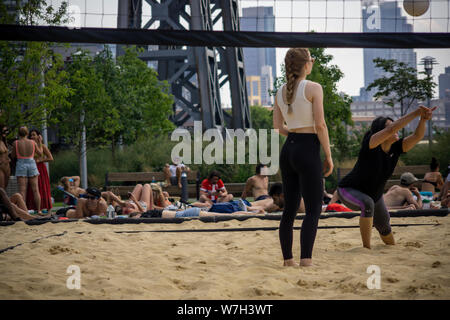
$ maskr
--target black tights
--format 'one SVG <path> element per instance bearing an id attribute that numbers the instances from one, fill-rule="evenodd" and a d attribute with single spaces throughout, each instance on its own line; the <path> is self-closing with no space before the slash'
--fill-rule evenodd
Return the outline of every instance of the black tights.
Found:
<path id="1" fill-rule="evenodd" d="M 304 198 L 306 215 L 303 221 L 300 235 L 301 255 L 301 259 L 312 257 L 312 252 L 317 230 L 318 222 L 322 210 L 323 192 L 323 180 L 322 165 L 320 157 L 320 142 L 316 134 L 302 133 L 289 133 L 286 141 L 282 148 L 280 155 L 280 167 L 282 176 L 284 199 L 285 204 L 282 217 L 280 222 L 279 235 L 282 252 L 285 260 L 292 258 L 293 229 L 294 222 L 302 197 Z"/>

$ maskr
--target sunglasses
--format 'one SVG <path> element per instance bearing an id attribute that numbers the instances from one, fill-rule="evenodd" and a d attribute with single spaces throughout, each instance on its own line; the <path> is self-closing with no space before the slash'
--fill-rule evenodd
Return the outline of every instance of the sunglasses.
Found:
<path id="1" fill-rule="evenodd" d="M 99 197 L 95 196 L 85 196 L 86 199 L 95 200 L 99 199 Z"/>

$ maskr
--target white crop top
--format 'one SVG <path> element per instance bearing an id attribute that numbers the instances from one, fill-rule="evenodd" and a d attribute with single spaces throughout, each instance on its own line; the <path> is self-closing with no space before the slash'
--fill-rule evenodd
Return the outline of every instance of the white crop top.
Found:
<path id="1" fill-rule="evenodd" d="M 288 115 L 288 105 L 284 103 L 282 95 L 283 86 L 278 91 L 276 97 L 278 105 L 289 130 L 291 129 L 307 127 L 315 127 L 312 109 L 312 103 L 306 98 L 305 94 L 305 90 L 306 84 L 309 80 L 302 80 L 298 86 L 295 96 L 291 104 L 292 112 Z"/>

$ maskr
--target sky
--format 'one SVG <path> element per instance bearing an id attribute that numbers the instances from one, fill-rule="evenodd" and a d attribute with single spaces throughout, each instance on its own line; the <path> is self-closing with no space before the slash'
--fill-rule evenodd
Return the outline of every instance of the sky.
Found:
<path id="1" fill-rule="evenodd" d="M 258 0 L 254 1 L 239 0 L 240 16 L 244 7 L 265 6 L 273 6 L 275 16 L 275 31 L 284 32 L 305 32 L 311 30 L 318 32 L 358 32 L 362 31 L 361 7 L 363 2 L 371 0 L 331 0 L 326 1 L 318 0 Z M 351 96 L 359 94 L 359 90 L 363 85 L 364 81 L 363 62 L 363 49 L 343 48 L 328 48 L 325 52 L 334 56 L 331 63 L 339 66 L 344 76 L 338 84 L 338 90 L 342 91 Z M 69 0 L 70 7 L 81 14 L 80 25 L 88 27 L 117 27 L 117 0 Z M 450 32 L 450 0 L 433 0 L 427 12 L 419 17 L 411 18 L 402 7 L 402 15 L 408 17 L 408 22 L 413 24 L 415 32 Z M 438 83 L 438 75 L 444 72 L 444 68 L 450 66 L 450 49 L 415 49 L 418 64 L 423 57 L 430 56 L 436 58 L 438 64 L 434 66 L 433 73 L 434 82 Z M 281 75 L 280 67 L 283 62 L 287 48 L 276 48 L 277 62 L 277 75 Z M 149 6 L 144 0 L 143 11 L 143 22 L 147 21 L 152 14 Z M 224 95 L 222 103 L 226 105 L 231 101 Z M 47 2 L 56 5 L 60 4 L 61 0 L 53 0 Z M 372 0 L 376 3 L 380 1 L 395 1 L 397 0 Z M 419 72 L 423 70 L 423 66 L 418 65 Z M 400 7 L 402 6 L 402 1 L 397 1 Z M 438 93 L 437 87 L 434 95 Z M 220 30 L 219 26 L 216 30 Z"/>

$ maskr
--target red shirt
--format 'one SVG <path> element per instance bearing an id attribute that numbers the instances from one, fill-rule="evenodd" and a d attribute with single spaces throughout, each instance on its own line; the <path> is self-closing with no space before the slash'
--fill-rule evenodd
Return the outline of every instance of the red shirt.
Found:
<path id="1" fill-rule="evenodd" d="M 212 200 L 216 200 L 217 196 L 211 195 L 212 192 L 215 192 L 219 190 L 223 190 L 226 188 L 225 187 L 221 179 L 220 178 L 216 184 L 211 184 L 209 180 L 208 179 L 204 179 L 202 182 L 200 189 L 201 190 L 208 193 L 208 197 Z"/>

